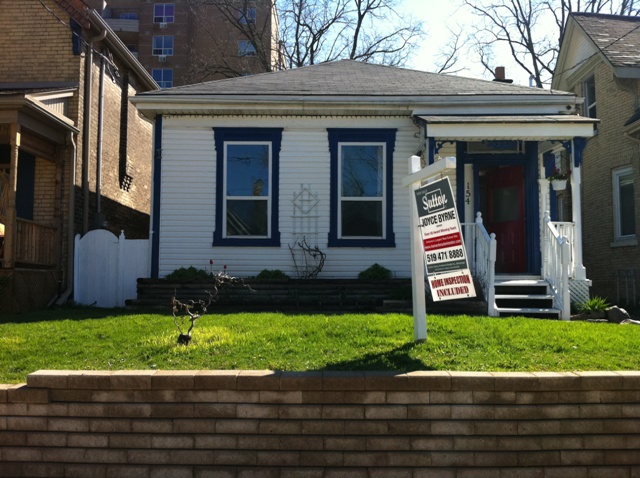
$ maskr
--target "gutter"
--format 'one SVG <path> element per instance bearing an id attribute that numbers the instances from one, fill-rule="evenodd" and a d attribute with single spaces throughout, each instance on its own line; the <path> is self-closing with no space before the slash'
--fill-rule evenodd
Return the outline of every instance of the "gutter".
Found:
<path id="1" fill-rule="evenodd" d="M 74 284 L 74 244 L 75 240 L 74 229 L 75 193 L 74 191 L 76 178 L 77 152 L 77 145 L 74 139 L 74 132 L 69 132 L 69 141 L 72 146 L 72 154 L 73 162 L 69 177 L 69 203 L 68 216 L 67 265 L 67 288 L 55 300 L 56 305 L 62 305 L 66 303 L 73 292 Z"/>
<path id="2" fill-rule="evenodd" d="M 157 114 L 211 114 L 217 110 L 237 111 L 245 115 L 248 109 L 258 115 L 261 109 L 267 114 L 277 114 L 280 109 L 290 114 L 294 111 L 304 114 L 315 108 L 319 111 L 332 110 L 339 107 L 343 109 L 351 107 L 360 111 L 392 109 L 405 111 L 415 115 L 446 114 L 484 114 L 571 114 L 583 100 L 572 94 L 558 95 L 515 95 L 491 96 L 401 97 L 373 96 L 363 97 L 309 96 L 294 95 L 263 97 L 252 95 L 172 95 L 154 93 L 137 95 L 130 99 L 142 114 L 151 119 Z"/>

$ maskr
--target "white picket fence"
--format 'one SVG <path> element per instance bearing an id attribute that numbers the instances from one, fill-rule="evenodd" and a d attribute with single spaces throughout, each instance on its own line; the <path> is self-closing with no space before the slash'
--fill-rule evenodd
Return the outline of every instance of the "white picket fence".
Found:
<path id="1" fill-rule="evenodd" d="M 137 294 L 137 279 L 150 277 L 149 250 L 149 240 L 135 240 L 125 239 L 124 230 L 119 237 L 106 230 L 93 230 L 82 236 L 76 235 L 75 239 L 74 268 L 74 302 L 83 305 L 93 305 L 99 307 L 121 307 L 125 305 L 125 300 L 135 298 Z"/>

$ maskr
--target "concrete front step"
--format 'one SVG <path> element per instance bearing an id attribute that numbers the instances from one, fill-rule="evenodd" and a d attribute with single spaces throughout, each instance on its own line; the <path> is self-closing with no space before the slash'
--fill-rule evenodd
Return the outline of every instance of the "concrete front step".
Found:
<path id="1" fill-rule="evenodd" d="M 538 276 L 520 275 L 510 275 L 508 276 L 497 276 L 495 282 L 495 298 L 496 310 L 499 316 L 523 316 L 545 318 L 559 318 L 561 312 L 554 307 L 554 296 L 548 293 L 549 283 Z"/>

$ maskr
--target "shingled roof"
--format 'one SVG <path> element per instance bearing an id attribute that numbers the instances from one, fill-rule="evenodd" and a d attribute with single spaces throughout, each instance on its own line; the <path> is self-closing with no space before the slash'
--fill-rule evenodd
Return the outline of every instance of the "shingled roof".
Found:
<path id="1" fill-rule="evenodd" d="M 384 97 L 448 96 L 509 95 L 572 95 L 571 93 L 559 92 L 498 82 L 474 79 L 347 60 L 342 60 L 294 69 L 214 81 L 143 93 L 141 96 L 191 95 L 238 96 L 298 96 L 311 97 L 315 96 Z"/>
<path id="2" fill-rule="evenodd" d="M 596 46 L 614 67 L 640 67 L 640 17 L 584 13 L 572 13 L 572 16 L 577 23 L 591 39 Z"/>

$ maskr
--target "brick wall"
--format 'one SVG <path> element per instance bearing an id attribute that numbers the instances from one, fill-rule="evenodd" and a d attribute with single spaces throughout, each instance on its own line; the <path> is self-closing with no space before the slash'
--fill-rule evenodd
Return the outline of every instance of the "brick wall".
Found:
<path id="1" fill-rule="evenodd" d="M 175 371 L 88 372 L 42 371 L 29 375 L 26 385 L 0 385 L 0 476 L 95 477 L 412 477 L 585 477 L 610 476 L 631 478 L 640 476 L 640 372 L 524 373 L 442 372 L 386 373 L 364 372 Z"/>
<path id="2" fill-rule="evenodd" d="M 72 55 L 72 32 L 58 22 L 56 15 L 64 19 L 62 11 L 52 0 L 34 1 L 12 1 L 2 2 L 2 15 L 0 15 L 0 49 L 3 53 L 0 57 L 0 82 L 44 82 L 48 81 L 77 82 L 82 62 L 81 57 Z M 64 21 L 68 22 L 68 15 Z"/>
<path id="3" fill-rule="evenodd" d="M 623 89 L 616 81 L 609 66 L 602 63 L 595 68 L 594 74 L 596 91 L 597 113 L 600 121 L 597 134 L 588 140 L 584 153 L 582 172 L 582 184 L 583 256 L 588 278 L 594 282 L 590 294 L 608 297 L 611 302 L 617 301 L 616 269 L 633 268 L 640 270 L 640 256 L 638 246 L 620 246 L 614 243 L 612 173 L 615 168 L 633 165 L 636 185 L 640 183 L 640 171 L 638 167 L 640 154 L 637 143 L 623 136 L 624 125 L 635 112 L 638 82 L 629 89 Z M 636 186 L 636 225 L 640 225 L 640 195 Z M 578 95 L 584 96 L 582 83 L 577 83 L 575 90 Z M 640 294 L 640 284 L 636 284 L 638 294 Z"/>
<path id="4" fill-rule="evenodd" d="M 55 163 L 40 158 L 36 158 L 36 165 L 34 185 L 34 213 L 33 220 L 42 224 L 57 225 L 59 221 L 60 201 L 60 185 L 58 179 L 58 169 Z"/>

